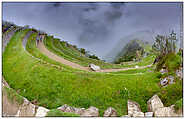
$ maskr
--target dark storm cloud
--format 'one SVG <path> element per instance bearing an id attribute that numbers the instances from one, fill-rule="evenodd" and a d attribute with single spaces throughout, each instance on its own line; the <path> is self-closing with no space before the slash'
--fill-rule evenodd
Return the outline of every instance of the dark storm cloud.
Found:
<path id="1" fill-rule="evenodd" d="M 180 32 L 180 14 L 183 12 L 180 8 L 180 3 L 56 3 L 9 3 L 5 2 L 7 3 L 3 3 L 3 20 L 11 21 L 19 25 L 30 25 L 38 29 L 40 29 L 61 39 L 85 48 L 101 57 L 105 56 L 109 52 L 115 47 L 120 40 L 125 41 L 127 40 L 127 36 L 131 36 L 138 35 L 142 30 L 142 38 L 144 33 L 147 34 L 146 38 L 151 41 L 148 36 L 148 33 L 153 34 L 167 34 L 172 27 L 176 31 L 178 36 Z"/>

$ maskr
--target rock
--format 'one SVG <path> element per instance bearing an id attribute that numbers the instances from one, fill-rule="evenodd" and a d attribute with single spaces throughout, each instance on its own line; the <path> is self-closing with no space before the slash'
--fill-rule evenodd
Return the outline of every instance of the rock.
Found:
<path id="1" fill-rule="evenodd" d="M 153 112 L 145 112 L 145 117 L 153 117 Z"/>
<path id="2" fill-rule="evenodd" d="M 169 84 L 173 84 L 174 82 L 174 77 L 172 76 L 168 76 L 167 79 L 169 79 Z"/>
<path id="3" fill-rule="evenodd" d="M 169 71 L 166 69 L 161 69 L 160 72 L 162 74 L 167 73 Z"/>
<path id="4" fill-rule="evenodd" d="M 124 117 L 129 117 L 131 116 L 125 115 L 121 116 Z"/>
<path id="5" fill-rule="evenodd" d="M 176 70 L 176 77 L 177 75 L 180 79 L 180 81 L 183 77 L 183 72 L 181 67 L 180 69 Z"/>
<path id="6" fill-rule="evenodd" d="M 35 109 L 36 109 L 35 105 L 34 105 L 25 98 L 24 97 L 24 102 L 23 103 L 19 108 L 18 112 L 17 112 L 16 116 L 23 117 L 33 117 L 35 114 Z"/>
<path id="7" fill-rule="evenodd" d="M 36 112 L 36 115 L 34 116 L 39 117 L 44 117 L 48 114 L 46 113 L 49 112 L 49 110 L 43 107 L 41 107 L 39 106 Z"/>
<path id="8" fill-rule="evenodd" d="M 85 109 L 86 108 L 77 108 L 69 106 L 66 104 L 62 106 L 58 108 L 56 108 L 64 112 L 69 112 L 81 115 L 82 114 L 84 113 Z"/>
<path id="9" fill-rule="evenodd" d="M 64 105 L 58 108 L 56 108 L 64 112 L 73 112 L 71 113 L 75 112 L 75 109 L 71 107 L 66 104 L 64 104 Z"/>
<path id="10" fill-rule="evenodd" d="M 162 86 L 166 86 L 168 83 L 168 79 L 166 78 L 162 79 L 161 78 L 160 85 Z"/>
<path id="11" fill-rule="evenodd" d="M 89 67 L 94 71 L 100 70 L 100 67 L 93 64 L 90 64 Z"/>
<path id="12" fill-rule="evenodd" d="M 128 112 L 128 116 L 131 116 L 129 117 L 134 116 L 132 115 L 138 112 L 142 112 L 141 111 L 139 104 L 133 101 L 129 100 L 128 100 L 127 104 Z"/>
<path id="13" fill-rule="evenodd" d="M 86 109 L 82 115 L 80 116 L 87 117 L 98 117 L 99 115 L 99 109 L 98 109 L 95 107 L 91 106 L 90 108 Z"/>
<path id="14" fill-rule="evenodd" d="M 173 105 L 169 107 L 164 107 L 158 108 L 155 110 L 154 115 L 156 117 L 178 117 L 178 116 L 175 112 L 174 106 Z"/>
<path id="15" fill-rule="evenodd" d="M 133 117 L 144 117 L 144 113 L 142 112 L 135 112 L 134 114 L 133 112 Z"/>
<path id="16" fill-rule="evenodd" d="M 164 106 L 162 102 L 158 96 L 156 95 L 155 95 L 150 99 L 148 100 L 147 104 L 148 110 L 149 112 L 153 112 L 158 108 L 160 108 L 164 107 Z"/>
<path id="17" fill-rule="evenodd" d="M 115 109 L 111 107 L 110 107 L 106 110 L 105 111 L 103 116 L 106 117 L 116 117 L 117 115 L 117 113 Z"/>

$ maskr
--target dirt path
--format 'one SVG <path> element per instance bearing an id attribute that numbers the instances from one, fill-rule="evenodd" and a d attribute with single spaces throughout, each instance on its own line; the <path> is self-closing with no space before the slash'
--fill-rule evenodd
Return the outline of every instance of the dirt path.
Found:
<path id="1" fill-rule="evenodd" d="M 49 57 L 49 58 L 61 63 L 72 67 L 73 68 L 80 69 L 81 70 L 90 71 L 89 67 L 84 67 L 80 65 L 67 60 L 63 58 L 56 55 L 48 50 L 47 50 L 42 42 L 39 42 L 37 45 L 38 49 L 44 54 Z"/>
<path id="2" fill-rule="evenodd" d="M 63 58 L 58 56 L 51 52 L 46 48 L 45 48 L 44 44 L 40 41 L 37 45 L 38 49 L 44 54 L 50 58 L 56 61 L 61 63 L 72 67 L 73 68 L 74 68 L 87 71 L 91 71 L 89 67 L 84 67 L 80 65 L 67 60 Z M 133 69 L 141 69 L 149 67 L 153 66 L 152 65 L 148 65 L 146 66 L 142 66 L 137 68 L 133 67 L 134 68 L 129 68 L 113 69 L 104 69 L 96 71 L 97 72 L 112 72 L 123 71 Z"/>
<path id="3" fill-rule="evenodd" d="M 2 51 L 3 53 L 5 49 L 10 40 L 14 34 L 18 29 L 19 28 L 11 28 L 13 29 L 9 29 L 11 30 L 7 32 L 2 34 Z"/>
<path id="4" fill-rule="evenodd" d="M 148 65 L 146 66 L 141 66 L 137 68 L 133 67 L 134 68 L 128 68 L 114 69 L 103 69 L 96 72 L 115 72 L 128 70 L 135 69 L 142 69 L 147 68 L 152 66 L 153 65 Z"/>

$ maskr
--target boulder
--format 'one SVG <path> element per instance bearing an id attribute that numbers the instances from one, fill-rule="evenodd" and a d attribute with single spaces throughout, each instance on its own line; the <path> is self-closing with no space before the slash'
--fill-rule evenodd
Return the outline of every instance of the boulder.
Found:
<path id="1" fill-rule="evenodd" d="M 133 101 L 129 100 L 128 99 L 127 106 L 128 110 L 127 108 L 128 112 L 128 116 L 132 117 L 135 113 L 140 112 L 141 112 L 141 110 L 139 104 Z"/>
<path id="2" fill-rule="evenodd" d="M 169 71 L 166 69 L 161 69 L 160 72 L 162 74 L 167 73 Z"/>
<path id="3" fill-rule="evenodd" d="M 92 106 L 90 107 L 84 111 L 84 113 L 80 116 L 85 117 L 98 117 L 99 115 L 99 109 L 95 107 Z"/>
<path id="4" fill-rule="evenodd" d="M 89 66 L 93 71 L 97 71 L 100 70 L 100 67 L 93 64 L 90 64 Z"/>
<path id="5" fill-rule="evenodd" d="M 75 111 L 75 109 L 71 107 L 66 104 L 64 104 L 64 105 L 58 108 L 56 108 L 64 112 L 69 112 L 74 113 Z"/>
<path id="6" fill-rule="evenodd" d="M 144 113 L 142 112 L 135 112 L 134 114 L 133 112 L 133 117 L 144 117 Z"/>
<path id="7" fill-rule="evenodd" d="M 106 110 L 105 111 L 103 116 L 106 117 L 116 117 L 117 115 L 117 113 L 115 109 L 111 107 L 110 107 Z"/>
<path id="8" fill-rule="evenodd" d="M 180 116 L 175 113 L 174 105 L 173 105 L 169 107 L 164 107 L 158 108 L 155 110 L 154 115 L 156 117 L 176 117 Z"/>
<path id="9" fill-rule="evenodd" d="M 156 95 L 155 95 L 150 99 L 148 100 L 147 104 L 148 110 L 149 112 L 153 112 L 158 108 L 160 108 L 164 107 L 164 106 L 162 102 L 158 96 Z"/>
<path id="10" fill-rule="evenodd" d="M 167 77 L 169 81 L 169 84 L 173 84 L 174 82 L 174 77 L 173 76 L 169 76 Z"/>
<path id="11" fill-rule="evenodd" d="M 145 112 L 145 117 L 153 117 L 153 112 Z"/>
<path id="12" fill-rule="evenodd" d="M 19 108 L 18 112 L 17 112 L 16 116 L 23 117 L 32 117 L 36 114 L 35 113 L 36 106 L 34 105 L 25 98 L 24 97 L 24 102 L 23 103 Z"/>
<path id="13" fill-rule="evenodd" d="M 168 79 L 166 78 L 160 80 L 160 85 L 162 86 L 166 86 L 168 83 Z"/>
<path id="14" fill-rule="evenodd" d="M 77 108 L 69 106 L 66 104 L 62 106 L 58 108 L 56 108 L 64 112 L 69 112 L 81 115 L 82 114 L 84 113 L 85 109 L 86 108 Z"/>
<path id="15" fill-rule="evenodd" d="M 36 115 L 34 116 L 39 117 L 44 117 L 48 114 L 46 113 L 49 112 L 49 110 L 43 107 L 39 106 L 36 112 Z"/>
<path id="16" fill-rule="evenodd" d="M 176 77 L 177 75 L 180 79 L 180 81 L 183 77 L 183 71 L 181 67 L 180 69 L 176 70 Z"/>

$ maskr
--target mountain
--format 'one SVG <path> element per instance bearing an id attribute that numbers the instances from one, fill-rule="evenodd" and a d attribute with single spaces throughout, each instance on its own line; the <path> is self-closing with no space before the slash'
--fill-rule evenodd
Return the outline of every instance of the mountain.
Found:
<path id="1" fill-rule="evenodd" d="M 139 31 L 131 34 L 120 39 L 120 40 L 110 52 L 106 55 L 105 54 L 104 60 L 105 58 L 107 62 L 111 62 L 115 61 L 115 60 L 119 53 L 123 50 L 124 46 L 130 42 L 132 40 L 136 40 L 136 39 L 141 41 L 144 42 L 148 42 L 148 44 L 153 44 L 153 40 L 154 42 L 153 38 L 154 34 L 150 31 L 146 30 L 148 31 Z"/>
<path id="2" fill-rule="evenodd" d="M 117 63 L 118 64 L 122 62 L 133 61 L 134 59 L 136 60 L 140 60 L 142 56 L 144 56 L 148 55 L 151 47 L 151 45 L 149 45 L 149 43 L 145 41 L 145 42 L 141 40 L 135 39 L 130 41 L 122 48 L 122 49 L 115 58 L 114 63 Z"/>

